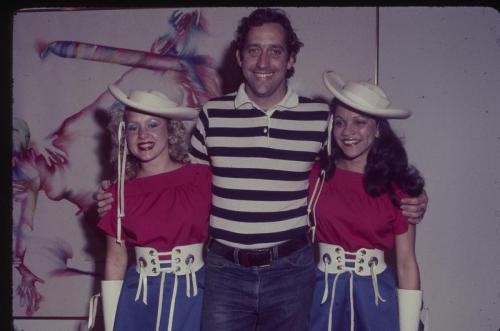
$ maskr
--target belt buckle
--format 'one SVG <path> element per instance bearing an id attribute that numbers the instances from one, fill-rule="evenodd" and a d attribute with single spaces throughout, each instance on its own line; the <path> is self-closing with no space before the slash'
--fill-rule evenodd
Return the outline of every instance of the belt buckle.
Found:
<path id="1" fill-rule="evenodd" d="M 272 265 L 273 260 L 273 256 L 272 249 L 267 249 L 266 251 L 268 254 L 268 260 L 267 258 L 268 263 L 267 264 L 259 265 L 259 267 L 267 267 Z"/>
<path id="2" fill-rule="evenodd" d="M 273 257 L 272 250 L 268 249 L 263 250 L 248 251 L 245 255 L 244 251 L 240 251 L 238 255 L 238 264 L 248 267 L 256 266 L 259 267 L 267 267 L 272 265 Z M 265 263 L 261 264 L 261 259 L 265 259 Z"/>

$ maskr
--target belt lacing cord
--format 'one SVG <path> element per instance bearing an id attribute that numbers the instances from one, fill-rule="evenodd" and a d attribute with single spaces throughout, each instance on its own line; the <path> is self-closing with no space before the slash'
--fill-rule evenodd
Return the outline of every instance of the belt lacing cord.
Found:
<path id="1" fill-rule="evenodd" d="M 332 291 L 330 299 L 329 313 L 328 326 L 328 331 L 332 331 L 333 319 L 333 305 L 334 301 L 337 282 L 341 274 L 348 272 L 350 274 L 349 285 L 349 296 L 351 313 L 350 316 L 350 330 L 354 331 L 354 314 L 353 291 L 353 274 L 352 270 L 344 270 L 335 274 L 335 278 L 332 285 Z M 328 295 L 328 271 L 331 264 L 331 260 L 329 256 L 325 255 L 323 257 L 323 262 L 325 265 L 325 287 L 323 296 L 321 304 L 324 304 L 326 302 Z"/>
<path id="2" fill-rule="evenodd" d="M 187 297 L 191 297 L 190 285 L 190 281 L 189 277 L 191 274 L 191 280 L 193 283 L 193 293 L 195 297 L 198 291 L 196 281 L 196 272 L 192 272 L 191 268 L 194 258 L 192 257 L 188 257 L 187 264 L 188 271 L 186 274 L 186 293 Z M 174 312 L 178 286 L 178 276 L 176 273 L 174 276 L 174 284 L 173 291 L 170 304 L 169 316 L 168 325 L 167 331 L 172 331 Z M 160 330 L 159 329 L 159 325 L 161 312 L 161 304 L 163 289 L 164 280 L 165 274 L 165 270 L 162 274 L 159 307 L 158 306 L 157 324 L 156 331 Z"/>
<path id="3" fill-rule="evenodd" d="M 147 305 L 147 276 L 146 271 L 142 262 L 143 261 L 139 262 L 139 281 L 137 290 L 135 298 L 135 301 L 137 301 L 142 291 L 142 300 L 145 305 Z"/>
<path id="4" fill-rule="evenodd" d="M 142 299 L 143 303 L 147 305 L 147 289 L 148 285 L 147 278 L 148 277 L 146 271 L 145 266 L 141 260 L 139 263 L 139 282 L 136 294 L 135 301 L 137 301 L 142 291 Z M 163 253 L 158 253 L 158 256 L 166 256 L 171 255 L 171 252 L 167 252 Z M 168 259 L 167 261 L 164 262 L 168 262 Z"/>
<path id="5" fill-rule="evenodd" d="M 379 300 L 383 302 L 387 301 L 381 297 L 378 286 L 378 279 L 374 269 L 377 264 L 377 260 L 375 259 L 370 260 L 368 263 L 370 267 L 370 271 L 372 280 L 372 286 L 374 290 L 374 293 L 375 303 L 378 307 Z"/>
<path id="6" fill-rule="evenodd" d="M 188 261 L 187 265 L 188 271 L 186 274 L 186 295 L 189 299 L 191 296 L 190 283 L 192 282 L 193 286 L 193 296 L 196 296 L 198 292 L 197 283 L 196 272 L 191 271 L 191 266 L 193 262 L 193 258 L 188 257 Z M 189 278 L 191 275 L 191 282 Z"/>
<path id="7" fill-rule="evenodd" d="M 172 330 L 173 320 L 174 311 L 175 307 L 175 302 L 177 294 L 178 282 L 178 277 L 176 273 L 174 276 L 174 284 L 173 291 L 170 304 L 169 315 L 168 326 L 167 330 L 170 331 Z M 162 272 L 162 278 L 160 294 L 160 300 L 162 299 L 163 295 L 164 280 L 165 276 L 165 272 Z M 160 303 L 158 309 L 157 324 L 156 331 L 160 330 L 159 329 L 160 320 L 161 314 L 161 306 Z"/>
<path id="8" fill-rule="evenodd" d="M 332 292 L 330 300 L 329 313 L 328 327 L 328 331 L 332 331 L 333 319 L 333 307 L 335 295 L 336 285 L 339 278 L 341 274 L 348 272 L 350 274 L 349 283 L 349 291 L 350 311 L 351 309 L 350 318 L 350 331 L 354 331 L 354 313 L 353 290 L 353 270 L 344 270 L 335 275 L 334 281 L 332 285 Z"/>
<path id="9" fill-rule="evenodd" d="M 121 227 L 122 223 L 122 219 L 125 215 L 124 210 L 124 190 L 125 174 L 127 151 L 127 143 L 125 138 L 123 138 L 123 146 L 122 143 L 122 136 L 125 129 L 125 122 L 121 121 L 119 124 L 118 133 L 118 149 L 117 172 L 118 177 L 117 180 L 117 237 L 116 241 L 119 245 L 122 242 L 121 237 L 122 228 Z"/>
<path id="10" fill-rule="evenodd" d="M 96 317 L 97 308 L 99 299 L 101 295 L 100 293 L 93 295 L 90 300 L 89 307 L 89 313 L 88 328 L 89 330 L 93 329 L 95 323 Z"/>
<path id="11" fill-rule="evenodd" d="M 191 272 L 189 265 L 188 267 L 188 271 L 185 276 L 186 276 L 186 295 L 188 298 L 191 297 L 190 285 L 190 281 L 189 277 Z"/>
<path id="12" fill-rule="evenodd" d="M 353 292 L 353 271 L 349 269 L 338 272 L 334 275 L 335 278 L 332 287 L 332 291 L 330 301 L 329 314 L 328 327 L 328 331 L 332 331 L 333 319 L 333 305 L 335 296 L 335 292 L 337 281 L 342 273 L 349 272 L 350 276 L 349 283 L 349 295 L 351 312 L 350 316 L 351 326 L 351 331 L 354 331 L 354 315 Z M 372 285 L 374 292 L 375 305 L 378 306 L 379 300 L 386 303 L 386 300 L 381 297 L 380 292 L 378 286 L 378 280 L 377 276 L 375 272 L 375 268 L 378 262 L 376 258 L 372 258 L 369 262 Z M 323 304 L 327 301 L 328 295 L 328 277 L 329 271 L 331 267 L 332 262 L 330 256 L 325 254 L 322 258 L 324 265 L 325 272 L 324 273 L 324 291 L 322 299 L 321 304 Z"/>
<path id="13" fill-rule="evenodd" d="M 142 291 L 142 302 L 147 305 L 147 277 L 146 271 L 142 262 L 139 262 L 139 283 L 135 299 L 137 301 Z M 193 296 L 196 296 L 198 292 L 197 284 L 196 273 L 191 270 L 191 265 L 193 264 L 194 258 L 190 256 L 187 261 L 188 272 L 186 274 L 186 293 L 187 297 L 191 297 L 191 280 L 193 284 Z M 165 276 L 168 270 L 162 270 L 161 275 L 159 297 L 157 314 L 156 325 L 156 331 L 159 331 L 163 301 L 163 294 L 164 290 Z M 167 330 L 171 331 L 173 324 L 173 318 L 178 286 L 178 275 L 174 273 L 174 282 L 173 291 L 170 304 L 168 326 Z M 165 253 L 158 253 L 158 256 L 172 255 L 170 251 Z"/>
<path id="14" fill-rule="evenodd" d="M 325 269 L 324 274 L 324 291 L 322 299 L 321 304 L 324 304 L 326 302 L 328 295 L 328 278 L 329 270 L 331 263 L 331 259 L 329 255 L 325 254 L 324 254 L 322 259 L 324 264 Z"/>
<path id="15" fill-rule="evenodd" d="M 309 218 L 312 211 L 312 223 L 309 219 L 309 225 L 312 233 L 312 243 L 315 239 L 316 221 L 316 206 L 320 196 L 324 182 L 325 182 L 326 173 L 324 169 L 322 169 L 315 183 L 313 191 L 309 202 L 307 208 L 307 214 Z M 317 189 L 319 184 L 319 190 Z"/>

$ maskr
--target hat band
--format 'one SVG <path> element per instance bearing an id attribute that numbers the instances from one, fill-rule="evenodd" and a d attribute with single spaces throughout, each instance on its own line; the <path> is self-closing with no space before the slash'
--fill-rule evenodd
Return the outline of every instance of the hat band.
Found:
<path id="1" fill-rule="evenodd" d="M 142 91 L 133 91 L 128 98 L 131 102 L 147 107 L 162 108 L 168 108 L 177 107 L 177 105 L 171 101 L 165 96 L 155 91 L 148 92 Z"/>
<path id="2" fill-rule="evenodd" d="M 379 94 L 364 86 L 357 84 L 351 84 L 347 83 L 340 93 L 352 100 L 365 107 L 382 109 L 383 108 L 387 108 L 390 103 L 386 98 L 384 98 Z"/>

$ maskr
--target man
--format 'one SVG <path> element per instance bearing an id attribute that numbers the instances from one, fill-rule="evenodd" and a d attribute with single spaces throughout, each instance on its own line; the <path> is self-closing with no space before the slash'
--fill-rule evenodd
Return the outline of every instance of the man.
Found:
<path id="1" fill-rule="evenodd" d="M 329 113 L 328 105 L 300 97 L 287 87 L 287 78 L 291 76 L 298 51 L 302 45 L 283 11 L 273 9 L 258 9 L 240 21 L 235 42 L 237 61 L 243 73 L 244 82 L 236 93 L 214 99 L 206 103 L 201 113 L 192 137 L 192 161 L 211 166 L 213 175 L 210 233 L 211 239 L 208 244 L 206 283 L 203 311 L 202 330 L 307 330 L 314 281 L 314 262 L 312 249 L 308 236 L 307 199 L 308 178 L 313 163 L 326 138 L 327 120 Z M 426 205 L 426 196 L 412 201 L 414 206 L 407 207 L 411 213 Z M 415 216 L 417 223 L 423 212 L 416 212 Z M 99 202 L 101 212 L 105 202 Z"/>
<path id="2" fill-rule="evenodd" d="M 237 93 L 214 99 L 205 104 L 192 137 L 192 150 L 193 162 L 210 164 L 212 168 L 212 208 L 209 231 L 212 238 L 208 245 L 207 268 L 202 330 L 294 330 L 305 330 L 307 326 L 307 311 L 311 301 L 315 265 L 311 246 L 307 237 L 307 191 L 309 174 L 313 162 L 324 141 L 329 111 L 328 105 L 299 97 L 287 87 L 287 78 L 292 72 L 298 50 L 302 46 L 283 12 L 269 9 L 259 9 L 241 21 L 235 42 L 237 61 L 242 70 L 244 81 Z"/>

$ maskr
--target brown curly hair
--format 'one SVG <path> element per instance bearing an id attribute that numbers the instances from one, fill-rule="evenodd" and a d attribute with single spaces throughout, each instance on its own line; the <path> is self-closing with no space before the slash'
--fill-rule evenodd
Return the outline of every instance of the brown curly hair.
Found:
<path id="1" fill-rule="evenodd" d="M 168 135 L 168 149 L 170 157 L 175 161 L 184 164 L 190 162 L 188 151 L 189 152 L 188 133 L 182 121 L 176 120 L 166 119 Z M 113 180 L 117 179 L 118 146 L 118 130 L 120 122 L 125 120 L 125 111 L 129 110 L 129 108 L 112 108 L 110 111 L 110 120 L 108 127 L 111 136 L 112 144 L 111 156 L 110 160 L 113 167 Z M 126 162 L 125 179 L 135 178 L 140 168 L 140 161 L 133 155 L 128 153 Z M 125 139 L 125 134 L 122 137 L 122 147 Z"/>

